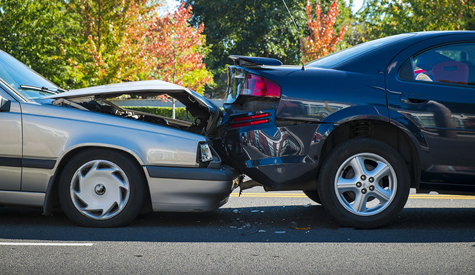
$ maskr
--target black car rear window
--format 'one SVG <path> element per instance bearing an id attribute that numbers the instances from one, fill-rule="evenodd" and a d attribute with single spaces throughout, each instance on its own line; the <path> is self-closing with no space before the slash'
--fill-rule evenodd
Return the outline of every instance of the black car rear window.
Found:
<path id="1" fill-rule="evenodd" d="M 383 46 L 387 46 L 388 45 L 416 35 L 415 33 L 407 33 L 383 38 L 360 44 L 355 46 L 329 55 L 313 61 L 307 64 L 307 65 L 311 67 L 326 68 L 331 68 L 338 65 L 350 60 L 356 57 L 374 50 Z"/>

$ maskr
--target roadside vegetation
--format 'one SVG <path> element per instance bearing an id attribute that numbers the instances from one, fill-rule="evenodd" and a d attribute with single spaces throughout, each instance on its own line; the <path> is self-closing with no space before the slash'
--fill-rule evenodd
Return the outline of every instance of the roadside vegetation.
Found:
<path id="1" fill-rule="evenodd" d="M 273 0 L 250 1 L 234 0 L 188 0 L 176 1 L 179 8 L 170 14 L 163 13 L 162 0 L 0 0 L 0 48 L 26 64 L 60 86 L 68 89 L 128 81 L 159 79 L 185 86 L 211 97 L 217 97 L 224 92 L 226 80 L 226 66 L 230 64 L 229 55 L 234 54 L 277 58 L 287 64 L 297 64 L 321 57 L 335 51 L 378 38 L 405 32 L 437 30 L 466 30 L 475 28 L 475 0 L 366 0 L 362 8 L 353 14 L 351 10 L 352 1 L 336 0 L 286 0 L 287 4 L 298 26 L 295 28 L 282 2 Z"/>
<path id="2" fill-rule="evenodd" d="M 173 107 L 151 107 L 131 106 L 129 107 L 122 107 L 127 109 L 134 110 L 147 113 L 161 116 L 165 117 L 172 118 L 173 111 Z M 193 122 L 193 116 L 187 112 L 185 107 L 179 107 L 175 108 L 175 119 L 186 121 Z"/>

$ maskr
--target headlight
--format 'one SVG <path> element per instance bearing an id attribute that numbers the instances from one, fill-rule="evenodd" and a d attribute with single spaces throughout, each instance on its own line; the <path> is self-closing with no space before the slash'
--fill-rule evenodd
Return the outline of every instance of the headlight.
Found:
<path id="1" fill-rule="evenodd" d="M 213 160 L 213 156 L 209 146 L 207 143 L 201 143 L 199 144 L 200 152 L 200 161 L 203 162 L 207 162 Z"/>

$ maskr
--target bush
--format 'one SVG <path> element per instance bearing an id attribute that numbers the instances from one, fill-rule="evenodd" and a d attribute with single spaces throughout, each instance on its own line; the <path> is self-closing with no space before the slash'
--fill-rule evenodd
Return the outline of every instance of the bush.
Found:
<path id="1" fill-rule="evenodd" d="M 122 108 L 153 114 L 162 116 L 170 118 L 172 117 L 172 107 L 149 107 L 129 106 L 125 107 L 125 106 Z M 192 121 L 195 119 L 193 117 L 190 113 L 186 111 L 185 107 L 178 107 L 180 108 L 175 108 L 175 115 L 176 119 L 193 122 Z"/>

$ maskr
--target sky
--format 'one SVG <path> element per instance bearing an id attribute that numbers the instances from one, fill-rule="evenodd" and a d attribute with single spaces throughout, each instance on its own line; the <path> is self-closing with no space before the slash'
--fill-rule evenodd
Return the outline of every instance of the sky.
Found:
<path id="1" fill-rule="evenodd" d="M 165 3 L 164 7 L 161 9 L 165 11 L 170 11 L 170 12 L 174 11 L 179 3 L 175 0 L 166 0 Z M 361 7 L 364 1 L 365 0 L 353 0 L 353 5 L 352 12 L 354 13 L 358 11 Z M 348 3 L 350 1 L 348 0 L 344 0 Z"/>
<path id="2" fill-rule="evenodd" d="M 158 14 L 159 16 L 163 16 L 167 14 L 167 13 L 171 13 L 177 9 L 179 2 L 174 0 L 165 0 L 163 6 L 159 8 Z"/>
<path id="3" fill-rule="evenodd" d="M 352 11 L 354 13 L 358 11 L 361 7 L 364 1 L 365 0 L 353 0 L 353 4 Z M 344 0 L 348 3 L 350 1 L 346 0 Z"/>

